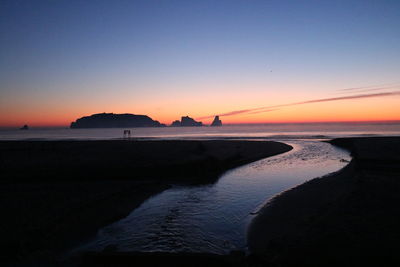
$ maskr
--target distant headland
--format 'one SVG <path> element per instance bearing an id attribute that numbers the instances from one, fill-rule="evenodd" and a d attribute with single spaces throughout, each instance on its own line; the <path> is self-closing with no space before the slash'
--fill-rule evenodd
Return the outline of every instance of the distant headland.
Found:
<path id="1" fill-rule="evenodd" d="M 74 129 L 79 128 L 112 128 L 135 127 L 161 127 L 166 126 L 159 122 L 150 118 L 150 117 L 145 115 L 125 114 L 103 113 L 95 114 L 90 116 L 86 116 L 78 119 L 74 122 L 71 123 L 70 128 Z"/>

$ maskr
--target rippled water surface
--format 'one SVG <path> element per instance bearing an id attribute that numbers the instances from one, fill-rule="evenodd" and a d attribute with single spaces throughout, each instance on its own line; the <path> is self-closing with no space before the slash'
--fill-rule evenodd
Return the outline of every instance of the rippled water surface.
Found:
<path id="1" fill-rule="evenodd" d="M 339 137 L 362 136 L 387 135 L 400 135 L 400 122 L 396 123 L 316 123 L 294 124 L 276 124 L 254 125 L 225 125 L 221 127 L 182 127 L 130 128 L 133 138 L 138 139 L 146 139 L 150 138 L 165 139 L 221 139 L 234 138 L 295 139 L 326 139 Z M 0 129 L 0 140 L 99 140 L 122 139 L 124 129 L 116 128 L 93 129 L 43 128 L 33 128 L 27 131 L 23 131 L 16 129 Z"/>
<path id="2" fill-rule="evenodd" d="M 346 164 L 343 160 L 351 160 L 348 152 L 319 141 L 292 141 L 288 143 L 295 148 L 290 152 L 268 158 L 228 171 L 214 184 L 205 186 L 187 187 L 175 187 L 165 191 L 147 200 L 127 217 L 100 230 L 93 240 L 82 246 L 77 250 L 101 250 L 110 245 L 116 246 L 118 251 L 158 251 L 181 252 L 179 251 L 226 253 L 233 249 L 246 249 L 246 228 L 257 210 L 269 199 L 279 193 L 313 178 L 325 175 L 340 169 Z"/>

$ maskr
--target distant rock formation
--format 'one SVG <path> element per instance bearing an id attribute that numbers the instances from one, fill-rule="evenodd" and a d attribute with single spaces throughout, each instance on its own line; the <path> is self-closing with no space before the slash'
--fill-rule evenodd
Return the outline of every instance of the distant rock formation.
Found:
<path id="1" fill-rule="evenodd" d="M 29 130 L 29 126 L 25 124 L 24 126 L 19 129 L 21 130 Z"/>
<path id="2" fill-rule="evenodd" d="M 202 123 L 203 122 L 198 122 L 188 116 L 185 116 L 181 118 L 181 126 L 203 126 Z"/>
<path id="3" fill-rule="evenodd" d="M 215 116 L 215 117 L 211 125 L 212 126 L 222 126 L 222 122 L 219 118 L 219 116 Z"/>
<path id="4" fill-rule="evenodd" d="M 100 113 L 98 114 L 94 114 L 90 116 L 86 116 L 78 119 L 74 122 L 72 122 L 70 128 L 117 128 L 140 127 L 161 127 L 165 125 L 158 122 L 145 115 L 124 114 L 104 113 Z"/>
<path id="5" fill-rule="evenodd" d="M 181 121 L 177 120 L 176 120 L 172 122 L 171 127 L 180 127 L 181 125 Z"/>
<path id="6" fill-rule="evenodd" d="M 171 126 L 174 127 L 181 127 L 198 126 L 203 126 L 202 122 L 198 122 L 188 116 L 183 116 L 182 118 L 181 116 L 181 121 L 177 120 L 172 123 Z"/>

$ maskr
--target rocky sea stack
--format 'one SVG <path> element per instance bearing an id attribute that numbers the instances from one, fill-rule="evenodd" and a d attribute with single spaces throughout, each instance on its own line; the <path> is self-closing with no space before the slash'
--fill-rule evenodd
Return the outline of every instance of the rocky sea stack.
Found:
<path id="1" fill-rule="evenodd" d="M 198 122 L 188 116 L 183 116 L 182 118 L 181 116 L 181 121 L 177 120 L 172 123 L 171 126 L 174 127 L 182 127 L 199 126 L 203 126 L 202 122 Z"/>
<path id="2" fill-rule="evenodd" d="M 25 124 L 24 126 L 19 129 L 21 130 L 29 130 L 29 126 Z"/>
<path id="3" fill-rule="evenodd" d="M 222 126 L 222 122 L 219 118 L 219 116 L 215 116 L 215 117 L 211 125 L 212 126 Z"/>
<path id="4" fill-rule="evenodd" d="M 94 114 L 90 116 L 86 116 L 78 119 L 74 122 L 72 122 L 70 128 L 116 128 L 139 127 L 159 127 L 166 126 L 156 121 L 145 115 L 125 114 L 103 113 L 98 114 Z"/>

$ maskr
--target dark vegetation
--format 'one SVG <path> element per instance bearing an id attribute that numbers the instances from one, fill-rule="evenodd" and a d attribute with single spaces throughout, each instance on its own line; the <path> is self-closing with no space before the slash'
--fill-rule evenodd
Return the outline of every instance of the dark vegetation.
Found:
<path id="1" fill-rule="evenodd" d="M 290 146 L 274 142 L 229 141 L 6 141 L 0 143 L 0 200 L 3 215 L 0 221 L 0 248 L 1 252 L 0 263 L 5 264 L 17 263 L 34 265 L 44 262 L 54 264 L 58 262 L 60 253 L 69 247 L 73 246 L 95 234 L 99 228 L 126 216 L 146 199 L 176 183 L 187 185 L 215 182 L 222 172 L 233 167 L 290 150 Z"/>
<path id="2" fill-rule="evenodd" d="M 332 144 L 346 148 L 351 151 L 354 158 L 350 164 L 340 172 L 331 176 L 314 179 L 304 184 L 286 192 L 277 197 L 265 207 L 252 223 L 248 235 L 249 247 L 253 254 L 247 259 L 255 265 L 268 266 L 400 266 L 400 260 L 399 248 L 400 232 L 400 138 L 396 137 L 380 138 L 348 138 L 331 140 Z"/>

